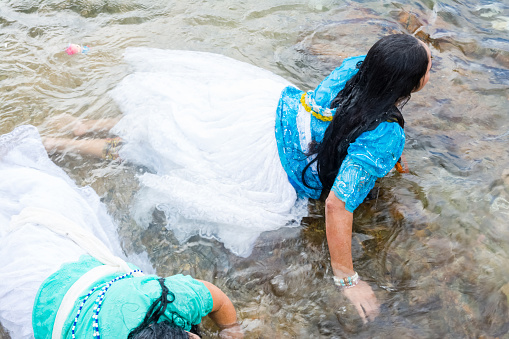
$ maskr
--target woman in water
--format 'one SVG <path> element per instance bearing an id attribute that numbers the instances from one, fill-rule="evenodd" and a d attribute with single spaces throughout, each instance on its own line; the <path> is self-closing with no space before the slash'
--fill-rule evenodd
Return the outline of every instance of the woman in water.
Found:
<path id="1" fill-rule="evenodd" d="M 363 319 L 375 317 L 378 311 L 378 303 L 370 286 L 359 278 L 353 267 L 351 248 L 353 212 L 373 187 L 377 178 L 383 177 L 399 162 L 405 142 L 404 119 L 400 111 L 413 93 L 422 89 L 428 81 L 431 65 L 431 52 L 424 43 L 409 35 L 397 34 L 384 37 L 372 46 L 366 56 L 348 58 L 312 91 L 303 92 L 272 73 L 219 55 L 185 51 L 165 51 L 153 49 L 134 49 L 126 51 L 126 58 L 138 71 L 125 78 L 112 93 L 124 114 L 120 120 L 82 121 L 65 115 L 66 125 L 78 135 L 110 128 L 119 139 L 77 140 L 58 138 L 45 138 L 45 145 L 48 150 L 73 150 L 83 154 L 122 159 L 143 165 L 151 171 L 139 177 L 143 188 L 140 198 L 144 206 L 156 207 L 166 213 L 168 224 L 181 242 L 195 234 L 219 239 L 232 251 L 242 256 L 250 255 L 256 237 L 263 231 L 276 229 L 305 215 L 299 197 L 316 199 L 326 197 L 325 217 L 327 238 L 335 282 L 355 306 Z M 153 211 L 148 208 L 140 221 L 148 219 Z"/>
<path id="2" fill-rule="evenodd" d="M 115 227 L 96 193 L 90 187 L 78 188 L 69 177 L 48 158 L 35 127 L 22 125 L 9 134 L 0 136 L 0 266 L 0 322 L 13 338 L 130 338 L 197 338 L 190 331 L 207 315 L 220 327 L 222 338 L 243 338 L 234 307 L 226 295 L 213 284 L 181 275 L 160 278 L 150 274 L 144 275 L 139 268 L 124 261 Z"/>

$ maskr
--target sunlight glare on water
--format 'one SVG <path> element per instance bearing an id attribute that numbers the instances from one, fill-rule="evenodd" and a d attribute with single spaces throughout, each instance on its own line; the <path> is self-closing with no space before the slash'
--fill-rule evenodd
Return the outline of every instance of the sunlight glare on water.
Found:
<path id="1" fill-rule="evenodd" d="M 129 209 L 139 188 L 136 176 L 147 169 L 70 155 L 51 156 L 79 185 L 91 185 L 100 195 L 117 222 L 126 253 L 146 253 L 159 275 L 182 273 L 213 282 L 230 296 L 238 310 L 248 338 L 509 338 L 509 227 L 509 116 L 509 5 L 507 1 L 363 0 L 354 1 L 332 0 L 201 1 L 111 0 L 3 0 L 0 6 L 0 135 L 22 124 L 34 124 L 43 136 L 70 136 L 49 126 L 48 119 L 65 112 L 88 120 L 122 115 L 108 93 L 132 71 L 122 58 L 126 48 L 139 46 L 219 53 L 272 71 L 303 89 L 313 89 L 344 57 L 362 54 L 380 37 L 393 33 L 414 34 L 430 45 L 434 63 L 429 84 L 404 107 L 406 142 L 404 153 L 412 171 L 408 174 L 391 173 L 378 182 L 378 197 L 360 206 L 354 214 L 353 252 L 355 269 L 374 289 L 381 304 L 381 315 L 373 322 L 363 326 L 354 309 L 333 285 L 325 236 L 322 201 L 310 201 L 309 214 L 298 228 L 286 228 L 261 235 L 250 258 L 236 257 L 215 240 L 194 237 L 183 245 L 164 227 L 165 217 L 156 212 L 148 229 L 135 223 Z M 63 51 L 69 43 L 90 45 L 90 53 L 69 56 Z M 207 319 L 202 326 L 206 337 L 218 337 L 217 329 Z"/>

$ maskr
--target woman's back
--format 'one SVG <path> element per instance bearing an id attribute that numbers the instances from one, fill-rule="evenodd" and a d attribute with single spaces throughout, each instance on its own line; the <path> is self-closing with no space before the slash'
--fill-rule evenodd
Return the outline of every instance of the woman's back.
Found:
<path id="1" fill-rule="evenodd" d="M 291 182 L 299 194 L 313 198 L 318 198 L 323 190 L 316 168 L 316 163 L 304 172 L 305 184 L 301 174 L 314 157 L 307 157 L 311 145 L 322 142 L 324 134 L 330 123 L 332 117 L 336 113 L 336 109 L 329 109 L 331 103 L 344 87 L 346 82 L 358 72 L 358 64 L 364 60 L 364 56 L 346 58 L 342 64 L 320 83 L 314 91 L 303 92 L 293 87 L 288 87 L 283 90 L 277 111 L 276 124 L 276 136 L 280 158 Z M 337 181 L 334 189 L 339 196 L 348 201 L 349 210 L 353 210 L 362 202 L 377 178 L 385 175 L 394 165 L 401 155 L 405 139 L 404 132 L 400 126 L 391 122 L 383 122 L 373 130 L 369 131 L 362 135 L 350 146 L 349 151 L 350 156 L 345 163 L 342 179 Z M 360 189 L 356 188 L 361 181 L 368 183 Z M 347 166 L 355 166 L 361 170 L 348 170 Z"/>

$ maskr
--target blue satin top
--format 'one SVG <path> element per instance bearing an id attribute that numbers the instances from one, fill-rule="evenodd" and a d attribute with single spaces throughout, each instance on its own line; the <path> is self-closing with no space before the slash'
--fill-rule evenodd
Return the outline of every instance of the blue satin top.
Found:
<path id="1" fill-rule="evenodd" d="M 369 192 L 373 188 L 377 178 L 385 176 L 395 165 L 402 153 L 405 142 L 405 135 L 403 129 L 395 122 L 381 122 L 376 129 L 362 133 L 348 148 L 348 153 L 343 162 L 331 190 L 340 199 L 345 202 L 346 209 L 351 213 L 362 203 Z M 305 186 L 302 181 L 302 171 L 311 159 L 304 154 L 309 151 L 309 143 L 313 141 L 321 142 L 325 131 L 330 123 L 317 119 L 306 110 L 301 103 L 302 91 L 289 85 L 282 91 L 277 110 L 275 131 L 280 159 L 290 181 L 299 195 L 317 199 L 321 193 L 321 185 L 316 169 L 316 162 L 305 173 L 306 183 L 314 189 Z M 320 83 L 314 91 L 308 91 L 306 100 L 315 111 L 322 110 L 329 108 L 331 102 L 343 88 L 345 84 L 358 70 L 356 66 L 365 56 L 346 58 L 342 64 Z M 336 113 L 334 108 L 331 113 Z"/>

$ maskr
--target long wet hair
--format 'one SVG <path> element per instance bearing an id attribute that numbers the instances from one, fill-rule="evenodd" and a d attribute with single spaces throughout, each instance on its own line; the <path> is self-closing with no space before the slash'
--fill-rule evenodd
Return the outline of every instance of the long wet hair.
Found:
<path id="1" fill-rule="evenodd" d="M 175 299 L 175 295 L 168 289 L 164 283 L 164 278 L 157 279 L 161 286 L 161 296 L 152 303 L 143 321 L 128 334 L 128 339 L 188 339 L 189 337 L 188 333 L 182 328 L 175 325 L 176 320 L 180 323 L 186 323 L 186 321 L 177 314 L 173 314 L 172 322 L 167 320 L 160 322 L 158 322 L 160 318 L 165 312 L 168 304 L 172 303 Z M 193 324 L 191 332 L 200 335 L 197 326 Z"/>
<path id="2" fill-rule="evenodd" d="M 348 147 L 364 132 L 375 129 L 382 121 L 396 121 L 403 129 L 404 120 L 400 110 L 409 99 L 412 92 L 420 87 L 421 80 L 426 74 L 429 60 L 425 47 L 414 37 L 403 34 L 394 34 L 382 38 L 371 47 L 363 61 L 357 64 L 358 72 L 346 82 L 345 86 L 332 101 L 330 108 L 336 108 L 336 112 L 332 121 L 325 131 L 323 141 L 318 144 L 311 145 L 308 156 L 317 155 L 307 164 L 302 173 L 303 183 L 309 188 L 320 189 L 307 184 L 304 175 L 311 165 L 316 162 L 318 175 L 322 185 L 322 193 L 331 189 L 340 167 L 347 154 Z"/>
<path id="3" fill-rule="evenodd" d="M 131 336 L 131 334 L 127 337 L 130 339 L 189 339 L 188 333 L 183 329 L 174 325 L 167 321 L 156 323 L 146 326 L 138 331 L 137 333 Z"/>

